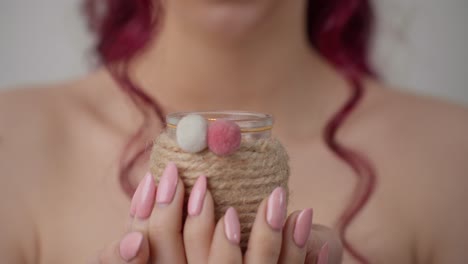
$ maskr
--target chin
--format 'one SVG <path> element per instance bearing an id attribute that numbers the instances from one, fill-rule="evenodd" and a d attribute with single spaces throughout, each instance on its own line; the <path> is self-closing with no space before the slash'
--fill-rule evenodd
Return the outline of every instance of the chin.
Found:
<path id="1" fill-rule="evenodd" d="M 177 12 L 179 17 L 186 21 L 188 26 L 197 28 L 208 33 L 222 36 L 237 37 L 241 37 L 255 30 L 262 22 L 266 20 L 271 12 L 280 0 L 167 0 L 174 3 L 173 8 L 181 8 Z M 169 3 L 169 7 L 172 5 Z"/>

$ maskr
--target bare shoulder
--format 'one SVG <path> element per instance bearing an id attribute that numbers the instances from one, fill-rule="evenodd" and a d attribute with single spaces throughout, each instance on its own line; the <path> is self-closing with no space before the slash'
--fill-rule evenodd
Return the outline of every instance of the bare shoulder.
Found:
<path id="1" fill-rule="evenodd" d="M 2 91 L 0 95 L 0 192 L 2 197 L 0 204 L 0 210 L 9 214 L 1 214 L 0 221 L 2 236 L 0 240 L 0 254 L 8 259 L 7 262 L 16 263 L 33 263 L 37 256 L 37 246 L 35 242 L 37 233 L 34 212 L 35 208 L 31 201 L 40 197 L 45 175 L 41 171 L 46 165 L 46 156 L 54 153 L 55 144 L 51 144 L 60 136 L 61 116 L 64 111 L 62 102 L 66 99 L 66 93 L 62 85 L 45 87 L 25 87 Z"/>
<path id="2" fill-rule="evenodd" d="M 359 132 L 361 125 L 366 131 L 366 140 L 376 140 L 378 144 L 368 145 L 376 147 L 370 151 L 387 150 L 394 150 L 405 156 L 411 157 L 411 162 L 416 164 L 418 160 L 426 162 L 436 158 L 441 166 L 446 161 L 452 165 L 467 166 L 460 154 L 468 152 L 468 108 L 462 104 L 438 98 L 416 94 L 382 86 L 374 83 L 369 86 L 368 94 L 363 101 L 362 106 L 356 112 L 356 116 L 352 117 L 353 131 Z M 354 137 L 358 139 L 364 137 Z M 440 169 L 449 169 L 444 167 Z"/>
<path id="3" fill-rule="evenodd" d="M 41 150 L 42 151 L 53 152 L 55 144 L 50 143 L 55 142 L 63 135 L 65 122 L 70 111 L 76 103 L 73 93 L 75 84 L 71 83 L 64 83 L 51 86 L 25 87 L 20 87 L 0 92 L 0 160 L 7 163 L 5 167 L 17 167 L 9 165 L 13 161 L 18 161 L 30 157 L 43 157 L 48 155 L 36 155 L 35 151 Z M 2 174 L 5 173 L 3 165 Z"/>
<path id="4" fill-rule="evenodd" d="M 86 109 L 85 91 L 80 93 L 80 89 L 86 89 L 87 80 L 80 80 L 55 85 L 36 87 L 21 87 L 0 92 L 0 196 L 0 211 L 9 213 L 0 215 L 0 226 L 2 235 L 0 241 L 0 254 L 3 260 L 10 263 L 32 263 L 37 262 L 37 225 L 38 214 L 47 204 L 47 195 L 51 196 L 51 178 L 59 175 L 55 172 L 63 167 L 64 153 L 66 146 L 70 141 L 73 117 L 79 119 L 77 113 Z"/>
<path id="5" fill-rule="evenodd" d="M 54 170 L 63 169 L 64 164 L 73 164 L 77 165 L 75 159 L 83 161 L 83 156 L 91 158 L 95 155 L 102 155 L 104 151 L 122 146 L 116 144 L 132 135 L 140 120 L 134 117 L 139 113 L 132 103 L 131 99 L 119 90 L 113 80 L 105 71 L 101 70 L 91 74 L 81 79 L 50 86 L 17 88 L 0 92 L 0 181 L 7 181 L 22 186 L 36 186 L 35 190 L 25 190 L 25 195 L 34 195 L 36 191 L 44 191 L 40 188 L 46 181 L 43 177 L 52 177 Z M 90 141 L 94 149 L 90 150 Z"/>
<path id="6" fill-rule="evenodd" d="M 380 197 L 388 202 L 392 208 L 399 208 L 397 213 L 401 224 L 409 227 L 408 232 L 414 233 L 415 239 L 418 243 L 415 247 L 418 263 L 461 263 L 468 258 L 468 254 L 462 246 L 468 237 L 468 232 L 465 225 L 468 221 L 468 215 L 465 204 L 468 198 L 468 108 L 461 104 L 431 97 L 413 94 L 396 89 L 387 88 L 371 82 L 368 92 L 361 106 L 350 120 L 347 131 L 350 131 L 349 143 L 366 153 L 375 166 L 378 176 Z"/>
<path id="7" fill-rule="evenodd" d="M 33 137 L 31 131 L 39 136 L 48 128 L 50 124 L 57 120 L 57 111 L 61 106 L 61 102 L 65 97 L 66 92 L 61 89 L 62 85 L 56 86 L 30 87 L 20 87 L 0 92 L 0 139 L 2 149 L 4 149 L 13 143 L 15 138 L 20 138 L 27 141 Z"/>
<path id="8" fill-rule="evenodd" d="M 83 146 L 83 142 L 94 141 L 106 141 L 101 138 L 111 138 L 106 133 L 110 131 L 109 126 L 120 127 L 114 120 L 118 120 L 122 115 L 112 115 L 116 109 L 123 109 L 121 100 L 110 78 L 101 72 L 96 72 L 81 79 L 48 86 L 17 88 L 0 92 L 0 180 L 21 186 L 37 186 L 34 190 L 27 190 L 25 195 L 35 195 L 35 190 L 41 191 L 45 178 L 53 175 L 52 170 L 61 169 L 60 162 L 67 163 L 67 159 L 76 158 L 73 154 L 77 147 Z"/>
<path id="9" fill-rule="evenodd" d="M 114 85 L 102 73 L 98 72 L 80 79 L 53 85 L 32 87 L 20 87 L 0 92 L 0 162 L 20 161 L 31 157 L 48 159 L 56 154 L 61 155 L 63 144 L 67 142 L 67 136 L 72 135 L 73 129 L 86 126 L 97 120 L 105 121 L 109 105 L 116 101 L 116 96 L 108 91 L 116 90 L 108 87 Z"/>

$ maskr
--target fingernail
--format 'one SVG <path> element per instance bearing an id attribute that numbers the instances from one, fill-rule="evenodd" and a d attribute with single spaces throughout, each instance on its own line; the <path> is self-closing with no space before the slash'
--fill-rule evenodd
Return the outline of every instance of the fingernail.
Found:
<path id="1" fill-rule="evenodd" d="M 329 250 L 329 248 L 328 243 L 325 243 L 320 250 L 319 253 L 317 260 L 317 264 L 328 264 Z"/>
<path id="2" fill-rule="evenodd" d="M 135 216 L 137 209 L 137 205 L 140 200 L 142 186 L 144 182 L 144 180 L 141 180 L 137 188 L 134 193 L 133 197 L 132 198 L 130 210 L 130 216 L 133 217 Z"/>
<path id="3" fill-rule="evenodd" d="M 153 209 L 155 196 L 156 194 L 156 188 L 153 176 L 152 177 L 151 173 L 147 173 L 143 181 L 142 188 L 141 186 L 141 191 L 138 203 L 137 204 L 136 214 L 135 214 L 137 218 L 141 219 L 145 219 L 149 217 L 150 216 Z"/>
<path id="4" fill-rule="evenodd" d="M 271 194 L 268 200 L 267 209 L 267 221 L 271 228 L 275 230 L 281 230 L 284 224 L 286 216 L 286 195 L 284 189 L 281 187 L 277 187 Z"/>
<path id="5" fill-rule="evenodd" d="M 297 246 L 301 248 L 305 246 L 309 238 L 309 237 L 311 230 L 313 211 L 312 209 L 305 209 L 297 217 L 294 229 L 293 236 L 294 242 L 295 242 Z"/>
<path id="6" fill-rule="evenodd" d="M 202 209 L 205 196 L 206 190 L 207 181 L 205 176 L 200 176 L 197 180 L 191 192 L 188 203 L 188 214 L 191 216 L 196 216 L 200 214 Z"/>
<path id="7" fill-rule="evenodd" d="M 175 194 L 176 189 L 178 180 L 178 174 L 176 165 L 170 161 L 166 167 L 161 177 L 158 188 L 156 199 L 157 204 L 162 205 L 166 205 L 171 203 Z"/>
<path id="8" fill-rule="evenodd" d="M 143 235 L 139 232 L 131 232 L 133 233 L 128 233 L 121 241 L 119 246 L 119 250 L 121 258 L 126 261 L 128 262 L 135 258 L 137 255 L 139 251 L 143 241 Z"/>
<path id="9" fill-rule="evenodd" d="M 235 244 L 239 244 L 240 242 L 240 223 L 237 214 L 236 210 L 231 207 L 226 211 L 224 219 L 225 227 L 225 232 L 227 239 L 231 242 Z"/>

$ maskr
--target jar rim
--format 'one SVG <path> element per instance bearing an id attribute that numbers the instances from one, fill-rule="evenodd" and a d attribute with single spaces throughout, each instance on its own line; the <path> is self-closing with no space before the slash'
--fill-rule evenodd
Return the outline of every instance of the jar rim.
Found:
<path id="1" fill-rule="evenodd" d="M 255 112 L 245 111 L 195 111 L 193 112 L 179 112 L 169 113 L 166 117 L 166 122 L 167 126 L 172 128 L 176 128 L 179 121 L 184 117 L 191 114 L 201 115 L 203 117 L 207 119 L 210 123 L 219 119 L 226 119 L 235 122 L 240 128 L 242 133 L 267 131 L 272 129 L 274 121 L 272 115 L 268 114 Z"/>

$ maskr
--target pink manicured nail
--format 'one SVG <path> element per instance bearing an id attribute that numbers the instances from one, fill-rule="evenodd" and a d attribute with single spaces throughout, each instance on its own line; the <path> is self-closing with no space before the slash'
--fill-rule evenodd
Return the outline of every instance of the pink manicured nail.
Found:
<path id="1" fill-rule="evenodd" d="M 139 251 L 143 241 L 143 235 L 139 232 L 133 232 L 128 234 L 122 239 L 120 243 L 119 248 L 120 255 L 122 259 L 128 262 L 135 258 L 137 255 Z"/>
<path id="2" fill-rule="evenodd" d="M 325 243 L 320 250 L 319 253 L 317 260 L 317 264 L 328 264 L 329 250 L 329 248 L 328 243 Z"/>
<path id="3" fill-rule="evenodd" d="M 284 224 L 286 216 L 286 195 L 284 189 L 281 187 L 277 187 L 271 194 L 268 200 L 267 209 L 267 216 L 266 216 L 268 224 L 270 225 L 272 229 L 277 230 L 281 230 Z"/>
<path id="4" fill-rule="evenodd" d="M 145 219 L 149 217 L 150 216 L 153 209 L 156 192 L 156 188 L 154 179 L 151 173 L 147 173 L 143 181 L 143 184 L 141 188 L 141 192 L 139 195 L 139 202 L 137 202 L 136 217 L 140 219 Z"/>
<path id="5" fill-rule="evenodd" d="M 197 180 L 191 192 L 188 203 L 188 214 L 191 216 L 196 216 L 200 214 L 202 209 L 206 191 L 207 180 L 205 176 L 200 176 Z"/>
<path id="6" fill-rule="evenodd" d="M 142 185 L 144 184 L 144 180 L 145 179 L 141 180 L 137 188 L 134 193 L 133 197 L 132 198 L 130 210 L 130 216 L 133 217 L 135 216 L 137 209 L 137 205 L 140 200 Z"/>
<path id="7" fill-rule="evenodd" d="M 294 226 L 293 239 L 297 246 L 301 248 L 305 246 L 309 238 L 309 237 L 311 230 L 313 212 L 312 209 L 304 209 L 298 216 L 296 220 L 295 227 Z"/>
<path id="8" fill-rule="evenodd" d="M 156 203 L 160 205 L 166 205 L 171 203 L 174 197 L 177 185 L 178 179 L 178 172 L 175 163 L 171 162 L 167 164 L 167 165 L 162 175 L 159 183 L 158 190 L 156 198 Z"/>
<path id="9" fill-rule="evenodd" d="M 239 244 L 240 242 L 240 224 L 236 210 L 234 208 L 230 207 L 226 212 L 224 217 L 225 231 L 226 236 L 229 241 L 235 244 Z"/>

